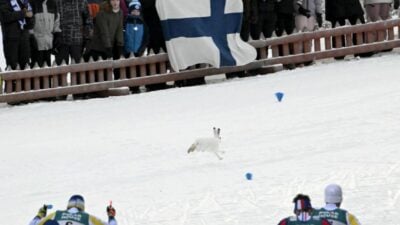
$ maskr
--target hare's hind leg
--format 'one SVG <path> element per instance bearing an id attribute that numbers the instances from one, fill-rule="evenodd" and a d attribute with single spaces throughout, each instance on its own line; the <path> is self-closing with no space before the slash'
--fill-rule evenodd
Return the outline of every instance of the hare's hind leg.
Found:
<path id="1" fill-rule="evenodd" d="M 224 159 L 215 151 L 213 151 L 216 156 L 217 156 L 219 160 L 220 160 Z"/>
<path id="2" fill-rule="evenodd" d="M 197 144 L 195 143 L 193 143 L 190 147 L 187 152 L 188 152 L 188 154 L 195 151 Z"/>

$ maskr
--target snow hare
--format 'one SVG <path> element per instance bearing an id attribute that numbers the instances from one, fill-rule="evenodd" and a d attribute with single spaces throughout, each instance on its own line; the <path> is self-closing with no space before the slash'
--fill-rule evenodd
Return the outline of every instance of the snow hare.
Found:
<path id="1" fill-rule="evenodd" d="M 196 139 L 194 143 L 192 144 L 188 150 L 188 154 L 195 151 L 204 152 L 206 152 L 205 151 L 214 153 L 220 160 L 224 159 L 218 154 L 220 153 L 224 153 L 224 152 L 219 150 L 219 145 L 221 141 L 220 132 L 220 128 L 216 128 L 214 127 L 213 129 L 214 137 L 205 137 Z"/>

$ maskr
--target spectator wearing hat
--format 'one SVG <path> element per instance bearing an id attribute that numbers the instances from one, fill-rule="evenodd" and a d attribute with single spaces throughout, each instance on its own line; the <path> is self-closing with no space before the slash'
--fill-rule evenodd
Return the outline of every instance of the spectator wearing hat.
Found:
<path id="1" fill-rule="evenodd" d="M 294 207 L 294 212 L 295 216 L 291 216 L 284 219 L 280 221 L 278 225 L 299 225 L 297 224 L 306 225 L 330 225 L 330 223 L 325 219 L 320 218 L 319 216 L 313 215 L 313 210 L 309 196 L 301 194 L 299 194 L 293 199 Z"/>
<path id="2" fill-rule="evenodd" d="M 95 23 L 95 18 L 100 9 L 100 4 L 104 1 L 102 0 L 87 0 L 88 4 L 88 8 L 91 19 L 92 17 L 93 23 Z"/>
<path id="3" fill-rule="evenodd" d="M 143 19 L 141 12 L 141 4 L 138 0 L 134 0 L 129 3 L 129 7 L 128 9 L 129 13 L 127 17 L 125 22 L 124 43 L 124 52 L 127 57 L 132 53 L 137 57 L 143 55 L 148 43 L 149 38 L 148 33 L 148 28 Z"/>
<path id="4" fill-rule="evenodd" d="M 340 208 L 343 198 L 342 190 L 340 186 L 336 184 L 330 184 L 325 188 L 324 195 L 326 205 L 320 209 L 315 211 L 315 214 L 320 216 L 321 218 L 325 218 L 333 225 L 360 225 L 360 224 L 356 217 L 350 213 L 345 210 Z"/>
<path id="5" fill-rule="evenodd" d="M 108 222 L 105 222 L 96 217 L 85 212 L 85 203 L 84 198 L 80 195 L 74 195 L 69 198 L 66 210 L 58 210 L 48 215 L 47 214 L 47 205 L 45 205 L 39 209 L 38 213 L 30 223 L 29 225 L 37 225 L 52 224 L 56 225 L 60 224 L 77 225 L 117 225 L 117 221 L 115 220 L 115 216 L 116 212 L 115 208 L 110 205 L 106 207 L 106 211 L 108 216 Z"/>

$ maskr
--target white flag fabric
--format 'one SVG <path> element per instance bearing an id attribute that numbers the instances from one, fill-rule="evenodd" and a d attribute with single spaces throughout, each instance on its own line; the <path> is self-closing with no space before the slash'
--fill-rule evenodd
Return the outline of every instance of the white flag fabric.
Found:
<path id="1" fill-rule="evenodd" d="M 165 39 L 170 62 L 173 69 L 177 71 L 184 69 L 195 64 L 206 63 L 210 64 L 218 68 L 224 66 L 246 65 L 255 59 L 257 54 L 255 48 L 240 39 L 240 33 L 243 9 L 243 5 L 241 0 L 156 0 L 156 6 L 161 22 Z"/>

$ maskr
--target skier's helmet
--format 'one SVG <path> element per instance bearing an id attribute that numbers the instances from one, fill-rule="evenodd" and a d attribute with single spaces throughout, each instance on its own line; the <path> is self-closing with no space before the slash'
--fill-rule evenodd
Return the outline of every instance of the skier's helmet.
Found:
<path id="1" fill-rule="evenodd" d="M 55 220 L 48 220 L 42 225 L 59 225 L 59 223 Z"/>
<path id="2" fill-rule="evenodd" d="M 336 204 L 337 203 L 341 203 L 343 198 L 342 195 L 342 190 L 340 186 L 336 184 L 329 184 L 325 189 L 325 202 L 328 203 L 332 203 Z"/>
<path id="3" fill-rule="evenodd" d="M 298 211 L 307 211 L 312 210 L 311 200 L 310 199 L 308 195 L 299 194 L 293 199 L 294 207 L 294 212 L 296 213 Z"/>
<path id="4" fill-rule="evenodd" d="M 68 202 L 67 209 L 73 208 L 74 207 L 81 211 L 84 211 L 85 207 L 85 205 L 84 198 L 80 195 L 75 195 L 71 196 Z"/>

